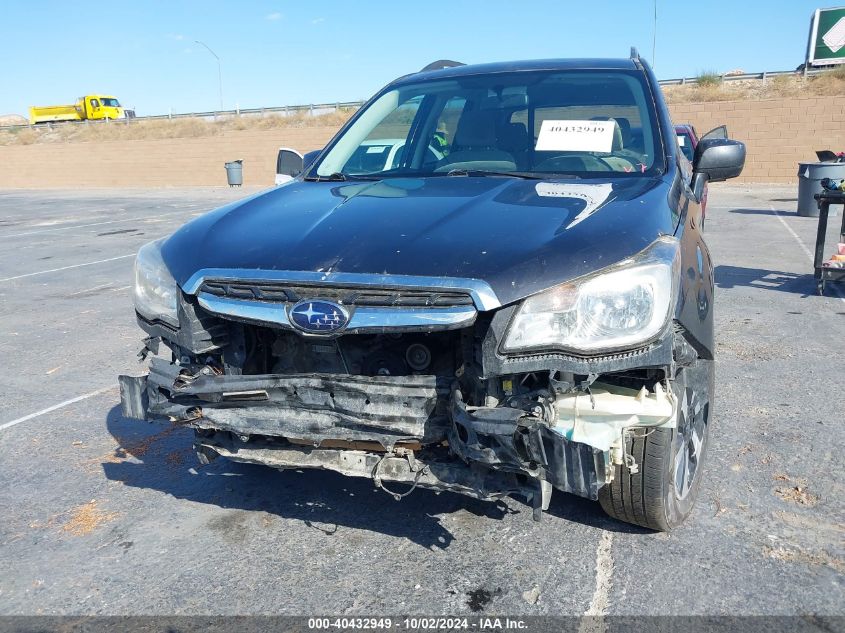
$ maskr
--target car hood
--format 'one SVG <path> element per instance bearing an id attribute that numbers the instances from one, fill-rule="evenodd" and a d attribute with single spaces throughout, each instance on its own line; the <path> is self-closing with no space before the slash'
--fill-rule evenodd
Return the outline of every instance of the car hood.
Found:
<path id="1" fill-rule="evenodd" d="M 669 183 L 657 178 L 621 177 L 600 181 L 593 180 L 540 181 L 500 177 L 433 177 L 418 179 L 387 179 L 378 181 L 316 182 L 295 181 L 205 214 L 184 225 L 166 241 L 162 249 L 163 259 L 181 287 L 200 269 L 246 269 L 360 273 L 469 278 L 487 281 L 504 305 L 554 285 L 611 265 L 642 250 L 660 235 L 674 233 L 674 223 L 667 202 Z"/>

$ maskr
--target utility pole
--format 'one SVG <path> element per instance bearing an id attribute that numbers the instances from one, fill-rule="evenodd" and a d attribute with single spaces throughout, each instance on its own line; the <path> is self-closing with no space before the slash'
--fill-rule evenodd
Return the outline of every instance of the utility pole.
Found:
<path id="1" fill-rule="evenodd" d="M 218 68 L 218 83 L 219 89 L 220 111 L 224 111 L 223 100 L 222 73 L 221 61 L 219 57 L 208 45 L 201 41 L 195 41 L 195 43 L 199 44 L 204 47 L 213 55 L 217 62 Z"/>

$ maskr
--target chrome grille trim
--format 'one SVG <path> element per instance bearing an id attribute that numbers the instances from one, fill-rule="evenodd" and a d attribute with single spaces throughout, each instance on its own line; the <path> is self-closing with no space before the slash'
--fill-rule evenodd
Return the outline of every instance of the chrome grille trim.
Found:
<path id="1" fill-rule="evenodd" d="M 316 333 L 308 335 L 319 336 L 328 336 L 346 333 L 375 333 L 393 329 L 410 329 L 427 331 L 459 329 L 473 324 L 477 315 L 476 309 L 471 306 L 457 306 L 446 308 L 357 307 L 352 313 L 348 324 L 344 329 L 324 334 Z M 288 315 L 289 304 L 285 304 L 252 300 L 231 299 L 201 292 L 197 295 L 200 306 L 209 312 L 262 323 L 270 324 L 286 329 L 294 330 Z"/>
<path id="2" fill-rule="evenodd" d="M 464 291 L 445 290 L 393 289 L 385 289 L 316 284 L 312 285 L 294 284 L 279 282 L 261 282 L 263 283 L 209 280 L 201 284 L 197 294 L 205 293 L 232 299 L 281 303 L 292 303 L 317 297 L 351 307 L 448 307 L 474 305 L 471 295 Z"/>
<path id="3" fill-rule="evenodd" d="M 201 269 L 189 278 L 183 286 L 184 293 L 196 295 L 205 282 L 225 282 L 260 285 L 268 283 L 277 284 L 305 284 L 315 286 L 315 292 L 319 292 L 319 286 L 340 286 L 354 288 L 381 290 L 391 290 L 464 292 L 470 295 L 478 311 L 487 311 L 501 307 L 501 303 L 490 285 L 482 280 L 450 277 L 430 277 L 403 275 L 331 272 L 327 273 L 308 271 L 281 271 L 250 269 L 215 269 Z M 248 299 L 239 303 L 262 303 L 253 299 Z M 439 308 L 429 308 L 421 311 L 442 310 Z M 203 293 L 207 298 L 215 295 Z"/>

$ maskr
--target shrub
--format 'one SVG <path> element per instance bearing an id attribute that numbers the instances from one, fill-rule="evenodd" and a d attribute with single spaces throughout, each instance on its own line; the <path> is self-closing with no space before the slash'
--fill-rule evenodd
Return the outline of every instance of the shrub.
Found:
<path id="1" fill-rule="evenodd" d="M 842 65 L 837 65 L 821 74 L 815 77 L 819 79 L 830 78 L 841 79 L 845 79 L 845 64 L 840 64 Z"/>
<path id="2" fill-rule="evenodd" d="M 720 85 L 722 82 L 722 78 L 717 72 L 710 70 L 699 72 L 696 78 L 698 85 L 703 87 Z"/>

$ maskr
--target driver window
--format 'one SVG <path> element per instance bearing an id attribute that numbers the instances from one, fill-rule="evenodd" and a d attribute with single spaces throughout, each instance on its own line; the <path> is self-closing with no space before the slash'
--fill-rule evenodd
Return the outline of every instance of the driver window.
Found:
<path id="1" fill-rule="evenodd" d="M 90 102 L 92 108 L 98 108 L 100 104 L 98 99 L 91 99 Z"/>

